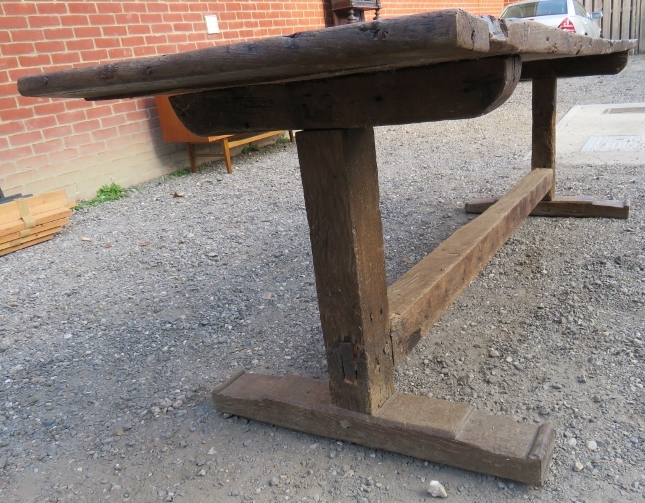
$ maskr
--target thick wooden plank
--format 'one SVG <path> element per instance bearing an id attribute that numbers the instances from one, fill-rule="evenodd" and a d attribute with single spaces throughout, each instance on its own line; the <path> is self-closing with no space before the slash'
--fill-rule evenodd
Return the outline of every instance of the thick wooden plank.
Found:
<path id="1" fill-rule="evenodd" d="M 41 225 L 52 221 L 71 216 L 72 212 L 69 208 L 63 206 L 50 211 L 39 213 L 33 215 L 36 225 Z M 4 224 L 0 224 L 0 241 L 4 240 L 4 236 L 22 231 L 26 228 L 24 220 L 17 220 Z"/>
<path id="2" fill-rule="evenodd" d="M 629 215 L 630 204 L 622 201 L 608 200 L 599 200 L 592 196 L 556 196 L 552 201 L 541 201 L 531 212 L 530 216 L 597 218 L 606 218 L 627 219 Z M 465 204 L 465 212 L 475 214 L 482 213 L 497 202 L 497 198 L 475 199 Z"/>
<path id="3" fill-rule="evenodd" d="M 212 397 L 217 410 L 305 432 L 407 455 L 426 460 L 535 485 L 542 484 L 546 476 L 554 445 L 555 431 L 547 424 L 517 423 L 505 417 L 481 415 L 468 404 L 412 395 L 394 394 L 373 416 L 336 407 L 331 400 L 326 382 L 306 377 L 292 375 L 280 377 L 241 373 L 235 376 L 214 391 Z"/>
<path id="4" fill-rule="evenodd" d="M 27 204 L 30 213 L 34 217 L 42 213 L 66 206 L 68 202 L 66 194 L 64 190 L 58 190 L 43 194 L 22 198 L 20 200 Z M 17 221 L 21 218 L 19 208 L 19 204 L 16 199 L 5 204 L 0 205 L 0 224 L 4 224 Z"/>
<path id="5" fill-rule="evenodd" d="M 296 136 L 307 216 L 309 225 L 320 315 L 327 357 L 330 389 L 333 403 L 341 407 L 365 413 L 374 413 L 394 391 L 392 354 L 388 326 L 388 306 L 384 251 L 379 200 L 378 178 L 373 128 L 362 129 L 307 131 L 300 132 Z"/>
<path id="6" fill-rule="evenodd" d="M 532 82 L 532 154 L 531 165 L 532 169 L 543 168 L 553 169 L 554 173 L 553 182 L 549 191 L 545 196 L 545 200 L 550 200 L 554 197 L 555 191 L 556 119 L 557 85 L 557 78 L 534 78 Z"/>
<path id="7" fill-rule="evenodd" d="M 461 10 L 454 9 L 327 28 L 226 46 L 218 46 L 177 54 L 158 56 L 20 78 L 19 89 L 23 95 L 98 98 L 161 94 L 175 94 L 180 91 L 220 88 L 259 83 L 279 82 L 314 76 L 324 77 L 364 71 L 379 67 L 392 68 L 421 65 L 457 59 L 475 59 L 488 50 L 489 33 L 486 22 Z"/>
<path id="8" fill-rule="evenodd" d="M 611 38 L 618 40 L 623 37 L 621 37 L 620 28 L 621 30 L 621 0 L 606 0 L 608 4 L 610 1 L 612 6 L 611 29 Z"/>
<path id="9" fill-rule="evenodd" d="M 627 64 L 629 51 L 624 51 L 603 55 L 599 55 L 551 59 L 535 61 L 526 61 L 522 65 L 521 79 L 547 78 L 563 78 L 596 75 L 611 75 L 616 74 L 623 70 Z"/>
<path id="10" fill-rule="evenodd" d="M 395 362 L 399 361 L 413 348 L 440 316 L 470 283 L 550 189 L 553 181 L 553 169 L 535 169 L 530 172 L 488 211 L 476 219 L 462 227 L 389 287 L 388 293 L 393 351 Z"/>
<path id="11" fill-rule="evenodd" d="M 1 257 L 14 252 L 28 247 L 33 246 L 52 239 L 54 234 L 48 234 L 33 240 L 28 241 L 12 247 L 0 250 L 0 257 Z"/>
<path id="12" fill-rule="evenodd" d="M 189 131 L 202 136 L 218 134 L 222 132 L 263 131 L 280 128 L 293 130 L 312 129 L 350 128 L 469 118 L 485 114 L 496 108 L 508 99 L 519 81 L 521 64 L 519 56 L 506 56 L 384 72 L 359 74 L 314 81 L 269 85 L 261 85 L 172 96 L 170 101 L 178 117 Z"/>
<path id="13" fill-rule="evenodd" d="M 9 236 L 4 236 L 2 241 L 0 243 L 0 250 L 13 247 L 26 242 L 37 239 L 46 235 L 61 231 L 62 226 L 68 224 L 70 220 L 67 218 L 62 219 L 47 223 L 24 231 L 24 234 L 19 233 Z M 12 239 L 7 239 L 11 237 Z"/>
<path id="14" fill-rule="evenodd" d="M 589 55 L 629 50 L 635 43 L 597 40 L 530 22 L 507 22 L 473 16 L 462 10 L 452 9 L 335 27 L 225 46 L 211 47 L 184 53 L 135 59 L 96 66 L 20 77 L 18 84 L 20 93 L 26 96 L 75 97 L 101 99 L 161 94 L 177 94 L 181 92 L 323 78 L 346 74 L 370 72 L 515 53 L 521 53 L 524 59 L 539 59 L 570 55 Z"/>

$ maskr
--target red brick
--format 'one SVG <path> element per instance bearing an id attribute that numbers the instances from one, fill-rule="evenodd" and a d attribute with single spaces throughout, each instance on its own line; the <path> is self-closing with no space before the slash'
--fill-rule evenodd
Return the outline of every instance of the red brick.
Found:
<path id="1" fill-rule="evenodd" d="M 163 22 L 163 18 L 161 14 L 141 14 L 140 17 L 142 23 L 145 23 L 151 25 Z"/>
<path id="2" fill-rule="evenodd" d="M 38 117 L 28 120 L 24 121 L 25 127 L 28 131 L 34 130 L 38 129 L 38 130 L 46 128 L 55 126 L 57 123 L 56 117 L 52 115 L 48 116 Z"/>
<path id="3" fill-rule="evenodd" d="M 137 57 L 156 55 L 156 50 L 154 46 L 145 46 L 141 47 L 137 47 L 133 48 L 134 56 Z"/>
<path id="4" fill-rule="evenodd" d="M 25 108 L 22 107 L 18 108 L 4 110 L 0 110 L 0 118 L 3 122 L 6 121 L 12 121 L 26 119 L 30 118 L 34 116 L 34 112 L 32 108 Z"/>
<path id="5" fill-rule="evenodd" d="M 10 34 L 9 30 L 3 29 L 0 28 L 0 43 L 9 43 L 12 41 L 12 37 L 13 33 Z M 23 33 L 21 32 L 25 30 L 15 30 L 15 33 Z M 32 37 L 29 37 L 29 40 L 32 40 Z"/>
<path id="6" fill-rule="evenodd" d="M 194 22 L 192 23 L 199 22 L 204 23 L 203 16 L 203 14 L 199 13 L 184 13 L 183 16 L 183 21 L 188 22 Z"/>
<path id="7" fill-rule="evenodd" d="M 122 2 L 123 8 L 124 12 L 137 12 L 139 13 L 146 12 L 146 4 L 141 2 L 124 2 L 123 4 Z"/>
<path id="8" fill-rule="evenodd" d="M 77 110 L 69 112 L 61 113 L 57 114 L 57 120 L 59 125 L 69 124 L 73 124 L 77 122 L 82 121 L 86 119 L 86 115 L 84 110 Z"/>
<path id="9" fill-rule="evenodd" d="M 142 36 L 130 36 L 126 37 L 123 37 L 121 40 L 122 46 L 127 47 L 131 47 L 143 45 L 146 43 L 146 39 Z"/>
<path id="10" fill-rule="evenodd" d="M 104 141 L 100 141 L 92 140 L 92 142 L 78 147 L 79 152 L 80 156 L 89 156 L 94 154 L 101 153 L 105 152 L 107 149 Z"/>
<path id="11" fill-rule="evenodd" d="M 76 63 L 80 61 L 80 57 L 78 53 L 68 52 L 64 52 L 62 53 L 55 53 L 51 55 L 51 59 L 54 64 L 69 64 Z"/>
<path id="12" fill-rule="evenodd" d="M 163 22 L 170 23 L 182 22 L 183 20 L 183 15 L 180 13 L 170 12 L 172 13 L 167 13 L 162 15 Z"/>
<path id="13" fill-rule="evenodd" d="M 95 119 L 110 116 L 114 113 L 113 112 L 111 106 L 107 105 L 98 105 L 90 107 L 86 111 L 86 115 L 88 119 Z"/>
<path id="14" fill-rule="evenodd" d="M 93 50 L 81 51 L 81 60 L 89 62 L 99 62 L 108 59 L 108 54 L 107 50 L 103 49 L 98 50 Z"/>
<path id="15" fill-rule="evenodd" d="M 61 138 L 70 135 L 73 131 L 71 125 L 64 125 L 45 129 L 42 131 L 45 139 Z"/>
<path id="16" fill-rule="evenodd" d="M 63 139 L 59 138 L 57 139 L 53 139 L 38 143 L 33 144 L 34 153 L 39 154 L 44 154 L 59 150 L 64 148 L 64 144 Z"/>
<path id="17" fill-rule="evenodd" d="M 91 24 L 100 26 L 101 25 L 112 25 L 116 24 L 115 16 L 111 14 L 95 14 L 93 15 L 89 15 L 89 19 Z"/>
<path id="18" fill-rule="evenodd" d="M 119 38 L 111 37 L 105 37 L 103 38 L 98 38 L 94 41 L 97 48 L 109 48 L 120 47 L 121 43 Z"/>
<path id="19" fill-rule="evenodd" d="M 23 17 L 11 16 L 4 16 L 0 18 L 0 29 L 7 30 L 21 29 L 29 27 L 28 23 L 27 18 Z"/>
<path id="20" fill-rule="evenodd" d="M 88 102 L 84 100 L 80 99 L 62 99 L 65 106 L 66 111 L 82 110 L 86 110 L 92 106 L 92 102 Z"/>
<path id="21" fill-rule="evenodd" d="M 34 43 L 14 43 L 12 44 L 8 44 L 1 47 L 2 54 L 6 56 L 10 55 L 14 55 L 29 54 L 34 52 Z"/>
<path id="22" fill-rule="evenodd" d="M 14 2 L 3 0 L 2 5 L 5 15 L 19 15 L 23 16 L 30 15 L 38 13 L 37 12 L 36 6 L 31 2 Z"/>
<path id="23" fill-rule="evenodd" d="M 157 3 L 152 3 L 148 2 L 147 5 L 147 11 L 150 12 L 168 12 L 169 9 L 167 4 Z"/>
<path id="24" fill-rule="evenodd" d="M 177 44 L 178 43 L 187 42 L 188 39 L 187 34 L 183 33 L 172 33 L 168 35 L 168 42 Z"/>
<path id="25" fill-rule="evenodd" d="M 12 146 L 16 147 L 25 145 L 32 144 L 39 141 L 43 139 L 42 133 L 39 129 L 35 131 L 30 131 L 19 133 L 12 135 L 9 139 Z"/>
<path id="26" fill-rule="evenodd" d="M 33 110 L 36 115 L 40 116 L 59 113 L 65 111 L 65 104 L 61 101 L 53 101 L 55 102 L 50 102 L 34 106 Z"/>
<path id="27" fill-rule="evenodd" d="M 98 26 L 77 26 L 74 30 L 74 36 L 77 38 L 95 38 L 102 37 L 103 33 Z"/>
<path id="28" fill-rule="evenodd" d="M 10 135 L 13 134 L 24 131 L 24 127 L 22 121 L 13 121 L 9 122 L 0 123 L 0 136 Z"/>
<path id="29" fill-rule="evenodd" d="M 92 119 L 94 120 L 89 120 L 77 123 L 72 126 L 75 133 L 79 133 L 92 132 L 97 130 L 101 127 L 99 119 Z"/>
<path id="30" fill-rule="evenodd" d="M 75 27 L 82 26 L 86 27 L 89 22 L 88 15 L 74 14 L 72 15 L 68 15 L 60 16 L 60 22 L 62 26 L 70 27 L 71 26 Z M 76 35 L 76 29 L 75 32 Z"/>
<path id="31" fill-rule="evenodd" d="M 115 114 L 126 113 L 137 109 L 137 105 L 135 100 L 126 100 L 122 101 L 115 102 L 112 106 L 112 108 Z"/>
<path id="32" fill-rule="evenodd" d="M 20 160 L 16 162 L 16 169 L 19 173 L 29 169 L 36 169 L 44 166 L 48 164 L 48 155 L 34 155 Z"/>
<path id="33" fill-rule="evenodd" d="M 88 14 L 97 13 L 96 4 L 89 2 L 68 2 L 68 9 L 70 13 L 83 13 Z"/>
<path id="34" fill-rule="evenodd" d="M 111 127 L 113 128 L 99 129 L 91 132 L 92 138 L 96 141 L 106 140 L 118 136 L 118 131 L 116 127 Z"/>
<path id="35" fill-rule="evenodd" d="M 90 133 L 83 133 L 79 134 L 64 137 L 64 142 L 66 147 L 75 147 L 86 144 L 92 142 L 92 138 Z"/>
<path id="36" fill-rule="evenodd" d="M 45 53 L 62 52 L 66 50 L 65 43 L 60 41 L 47 41 L 45 42 L 37 42 L 33 45 L 35 45 L 36 52 L 41 53 Z"/>
<path id="37" fill-rule="evenodd" d="M 143 35 L 148 34 L 152 31 L 148 25 L 142 25 L 144 24 L 140 25 L 131 25 L 127 27 L 127 33 L 131 35 Z"/>
<path id="38" fill-rule="evenodd" d="M 50 65 L 52 61 L 50 55 L 46 54 L 36 54 L 38 55 L 21 56 L 18 58 L 19 62 L 22 67 L 38 67 Z"/>
<path id="39" fill-rule="evenodd" d="M 36 4 L 36 9 L 39 14 L 63 14 L 68 12 L 66 2 L 40 2 Z"/>
<path id="40" fill-rule="evenodd" d="M 18 159 L 31 156 L 33 155 L 33 150 L 31 145 L 23 145 L 25 146 L 0 151 L 0 161 L 4 162 Z M 6 178 L 5 181 L 6 184 Z"/>
<path id="41" fill-rule="evenodd" d="M 55 163 L 64 161 L 72 159 L 78 157 L 78 150 L 75 148 L 65 148 L 65 149 L 50 153 L 48 156 L 50 163 Z"/>
<path id="42" fill-rule="evenodd" d="M 168 24 L 155 24 L 151 26 L 151 29 L 153 33 L 169 33 L 173 31 L 172 25 Z"/>
<path id="43" fill-rule="evenodd" d="M 104 26 L 102 29 L 104 35 L 112 37 L 120 37 L 124 36 L 128 34 L 128 27 L 124 26 L 117 25 L 115 26 Z"/>
<path id="44" fill-rule="evenodd" d="M 113 2 L 97 2 L 96 6 L 99 13 L 120 13 L 124 11 L 120 2 L 115 1 Z"/>
<path id="45" fill-rule="evenodd" d="M 174 32 L 181 31 L 186 31 L 190 32 L 194 30 L 191 23 L 185 23 L 181 22 L 183 23 L 176 23 L 172 24 L 172 28 Z"/>
<path id="46" fill-rule="evenodd" d="M 94 49 L 94 41 L 91 39 L 79 39 L 75 40 L 71 40 L 66 42 L 65 43 L 67 50 L 72 51 L 78 51 L 89 50 Z"/>
<path id="47" fill-rule="evenodd" d="M 116 49 L 112 49 L 108 50 L 108 57 L 110 60 L 119 59 L 130 58 L 134 57 L 132 48 L 118 48 Z"/>
<path id="48" fill-rule="evenodd" d="M 17 106 L 17 102 L 15 97 L 3 97 L 5 98 L 0 97 L 0 110 L 6 110 L 15 108 Z"/>
<path id="49" fill-rule="evenodd" d="M 136 24 L 141 22 L 140 18 L 138 13 L 125 13 L 123 14 L 118 14 L 115 16 L 117 24 L 122 25 Z"/>
<path id="50" fill-rule="evenodd" d="M 167 43 L 167 36 L 165 35 L 151 35 L 145 37 L 145 44 L 149 46 L 153 46 L 164 43 Z"/>
<path id="51" fill-rule="evenodd" d="M 74 29 L 67 27 L 63 28 L 44 29 L 43 32 L 46 39 L 49 40 L 70 39 L 74 37 Z"/>
<path id="52" fill-rule="evenodd" d="M 60 20 L 59 16 L 51 15 L 45 15 L 43 16 L 32 16 L 28 17 L 29 26 L 32 28 L 39 28 L 55 26 L 60 26 Z"/>
<path id="53" fill-rule="evenodd" d="M 123 125 L 127 122 L 124 114 L 118 114 L 102 118 L 100 122 L 102 128 L 106 128 Z"/>

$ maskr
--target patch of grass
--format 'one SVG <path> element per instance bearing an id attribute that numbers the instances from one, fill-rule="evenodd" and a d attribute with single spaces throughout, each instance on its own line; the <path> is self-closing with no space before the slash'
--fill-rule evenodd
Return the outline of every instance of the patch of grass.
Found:
<path id="1" fill-rule="evenodd" d="M 167 176 L 172 177 L 180 177 L 188 175 L 191 173 L 190 169 L 186 168 L 171 173 Z"/>
<path id="2" fill-rule="evenodd" d="M 248 154 L 251 152 L 256 152 L 260 150 L 260 148 L 257 144 L 251 143 L 249 145 L 243 148 L 242 153 L 244 154 Z"/>
<path id="3" fill-rule="evenodd" d="M 105 185 L 98 189 L 96 197 L 90 200 L 79 203 L 72 209 L 78 210 L 98 205 L 99 204 L 110 201 L 115 201 L 127 197 L 127 193 L 117 184 L 113 183 L 109 185 Z"/>
<path id="4" fill-rule="evenodd" d="M 286 136 L 280 136 L 276 141 L 277 144 L 286 144 L 291 142 L 290 138 Z"/>

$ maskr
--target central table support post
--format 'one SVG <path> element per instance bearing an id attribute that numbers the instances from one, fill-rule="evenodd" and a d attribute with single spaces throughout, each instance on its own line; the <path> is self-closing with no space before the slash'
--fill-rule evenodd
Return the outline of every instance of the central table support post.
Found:
<path id="1" fill-rule="evenodd" d="M 554 170 L 555 175 L 556 134 L 557 78 L 533 78 L 532 83 L 532 150 L 531 169 L 546 168 Z M 552 201 L 555 195 L 555 177 L 554 175 L 552 187 L 544 198 L 545 201 Z"/>
<path id="2" fill-rule="evenodd" d="M 296 136 L 307 215 L 309 225 L 320 315 L 327 356 L 330 392 L 333 404 L 353 411 L 372 414 L 394 393 L 392 348 L 389 330 L 389 319 L 384 249 L 379 199 L 378 177 L 373 128 L 300 131 Z"/>

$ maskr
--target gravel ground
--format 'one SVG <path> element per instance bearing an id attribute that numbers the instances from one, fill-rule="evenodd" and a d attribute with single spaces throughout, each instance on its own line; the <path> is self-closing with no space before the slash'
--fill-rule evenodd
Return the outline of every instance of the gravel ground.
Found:
<path id="1" fill-rule="evenodd" d="M 538 488 L 288 430 L 220 413 L 211 406 L 211 388 L 241 368 L 273 374 L 298 373 L 325 379 L 326 370 L 296 150 L 294 145 L 278 145 L 236 158 L 232 177 L 219 162 L 195 175 L 163 178 L 134 188 L 127 199 L 76 212 L 69 227 L 51 242 L 0 259 L 0 501 L 266 502 L 305 501 L 365 503 L 427 501 L 429 480 L 440 480 L 453 502 L 543 501 L 548 502 L 642 501 L 645 496 L 645 348 L 645 322 L 643 174 L 636 168 L 578 165 L 560 166 L 558 192 L 631 200 L 633 213 L 627 221 L 529 218 L 396 371 L 397 390 L 469 402 L 480 410 L 524 421 L 550 421 L 557 429 L 557 444 L 546 486 Z M 526 155 L 530 147 L 530 83 L 521 83 L 510 101 L 488 116 L 475 120 L 379 128 L 376 132 L 388 278 L 390 283 L 471 217 L 463 214 L 464 201 L 503 193 L 529 169 Z M 622 75 L 562 81 L 559 91 L 559 118 L 575 104 L 645 102 L 645 57 L 634 57 Z"/>

